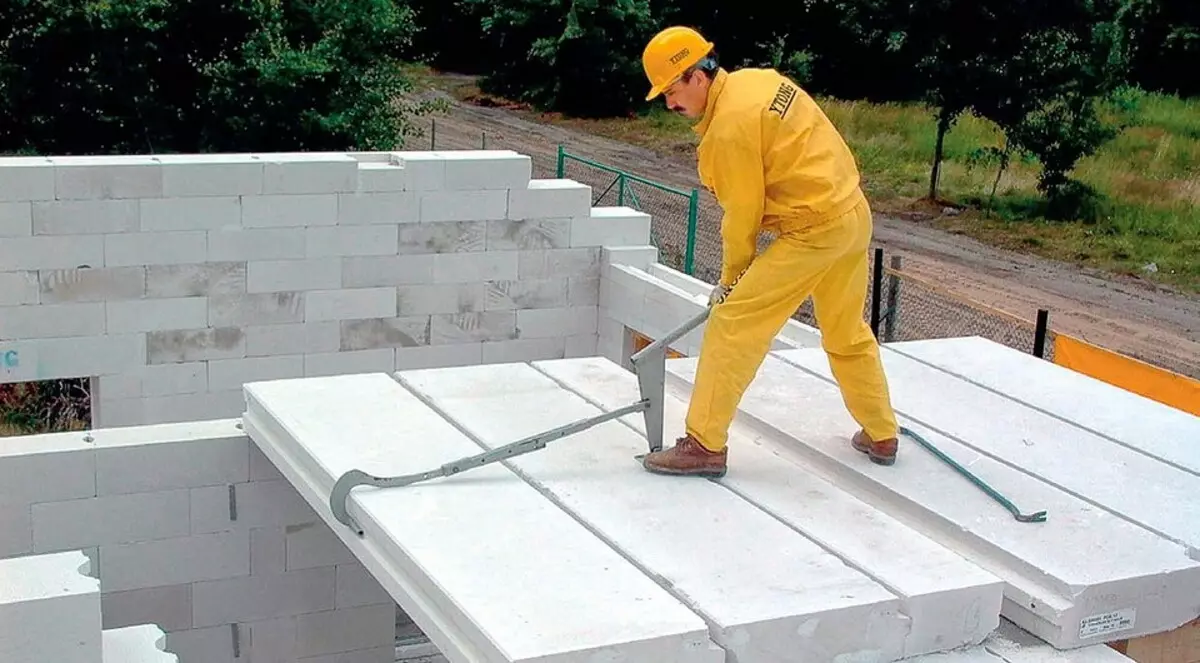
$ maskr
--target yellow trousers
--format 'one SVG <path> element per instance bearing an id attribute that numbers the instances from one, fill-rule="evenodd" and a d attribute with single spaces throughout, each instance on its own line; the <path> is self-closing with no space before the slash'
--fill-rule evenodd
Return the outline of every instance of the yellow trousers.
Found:
<path id="1" fill-rule="evenodd" d="M 841 216 L 813 225 L 783 221 L 778 238 L 760 255 L 756 257 L 726 298 L 712 310 L 704 332 L 686 424 L 687 431 L 706 448 L 717 452 L 726 446 L 728 429 L 741 399 L 764 360 L 776 335 L 811 294 L 825 352 L 848 411 L 874 441 L 897 437 L 898 428 L 875 337 L 863 317 L 868 287 L 868 253 L 873 226 L 870 208 L 864 196 L 857 206 Z"/>

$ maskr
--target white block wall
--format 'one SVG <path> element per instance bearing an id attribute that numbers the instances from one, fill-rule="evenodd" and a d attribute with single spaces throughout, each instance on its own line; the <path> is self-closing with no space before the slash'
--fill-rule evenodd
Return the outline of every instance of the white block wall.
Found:
<path id="1" fill-rule="evenodd" d="M 98 376 L 96 426 L 121 426 L 237 416 L 242 410 L 241 384 L 254 380 L 593 355 L 597 350 L 601 246 L 648 245 L 650 217 L 625 208 L 591 208 L 591 188 L 568 180 L 531 180 L 530 158 L 508 151 L 376 153 L 300 153 L 22 158 L 0 158 L 0 382 Z"/>
<path id="2" fill-rule="evenodd" d="M 0 557 L 10 558 L 83 549 L 100 581 L 100 608 L 104 630 L 151 623 L 166 632 L 166 649 L 177 655 L 180 663 L 325 663 L 332 661 L 383 663 L 395 660 L 396 604 L 238 427 L 238 419 L 8 438 L 0 442 Z"/>
<path id="3" fill-rule="evenodd" d="M 598 315 L 598 354 L 631 369 L 629 358 L 634 351 L 632 332 L 637 332 L 652 339 L 662 337 L 704 309 L 713 286 L 657 262 L 657 250 L 650 246 L 614 246 L 601 249 L 601 279 Z M 773 350 L 820 347 L 820 334 L 817 329 L 792 319 L 785 324 L 772 346 Z M 671 345 L 672 349 L 686 356 L 699 355 L 705 327 L 703 323 Z"/>

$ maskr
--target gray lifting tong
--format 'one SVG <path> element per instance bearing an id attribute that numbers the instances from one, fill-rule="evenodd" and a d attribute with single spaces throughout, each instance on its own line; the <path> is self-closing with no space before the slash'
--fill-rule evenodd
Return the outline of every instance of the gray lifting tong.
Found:
<path id="1" fill-rule="evenodd" d="M 708 318 L 711 309 L 706 307 L 703 311 L 633 355 L 631 359 L 638 381 L 641 399 L 623 407 L 586 419 L 567 424 L 482 453 L 444 464 L 438 468 L 424 472 L 394 477 L 376 477 L 359 470 L 349 470 L 338 479 L 330 494 L 329 503 L 333 516 L 340 522 L 349 527 L 360 537 L 365 534 L 362 528 L 347 512 L 346 501 L 352 489 L 361 485 L 383 488 L 399 487 L 450 475 L 542 449 L 550 442 L 591 428 L 601 423 L 640 411 L 644 414 L 650 452 L 662 450 L 666 353 L 669 345 L 700 325 Z"/>

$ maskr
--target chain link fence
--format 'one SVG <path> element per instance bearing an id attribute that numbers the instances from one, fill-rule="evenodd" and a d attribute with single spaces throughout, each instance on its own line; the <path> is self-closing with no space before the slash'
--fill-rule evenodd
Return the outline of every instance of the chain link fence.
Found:
<path id="1" fill-rule="evenodd" d="M 863 313 L 882 342 L 980 336 L 1008 346 L 1053 361 L 1054 333 L 1047 328 L 1048 312 L 1039 310 L 1031 321 L 965 298 L 935 284 L 904 272 L 900 256 L 892 256 L 889 264 L 885 264 L 883 249 L 875 249 L 870 257 L 870 281 Z M 721 209 L 707 192 L 681 190 L 569 153 L 559 146 L 557 175 L 591 185 L 594 205 L 626 205 L 652 215 L 652 241 L 659 249 L 662 263 L 713 284 L 718 280 L 721 264 L 720 231 Z M 796 320 L 818 328 L 811 298 L 793 315 Z M 760 251 L 772 240 L 766 233 L 759 240 Z"/>
<path id="2" fill-rule="evenodd" d="M 659 250 L 661 263 L 688 274 L 694 274 L 696 262 L 696 226 L 699 210 L 699 192 L 696 188 L 688 191 L 665 185 L 570 153 L 560 144 L 557 155 L 557 177 L 569 179 L 591 186 L 593 193 L 592 206 L 624 206 L 649 214 L 651 218 L 651 241 Z"/>

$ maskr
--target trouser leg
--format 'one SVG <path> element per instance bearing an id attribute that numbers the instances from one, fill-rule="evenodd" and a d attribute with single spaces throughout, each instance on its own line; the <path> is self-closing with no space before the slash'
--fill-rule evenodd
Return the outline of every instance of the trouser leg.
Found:
<path id="1" fill-rule="evenodd" d="M 864 203 L 855 209 L 856 240 L 851 251 L 833 263 L 813 291 L 814 312 L 822 337 L 822 345 L 829 359 L 831 371 L 839 387 L 847 409 L 872 441 L 881 441 L 897 437 L 897 424 L 880 356 L 879 345 L 863 315 L 868 291 L 868 254 L 872 223 L 869 207 Z"/>
<path id="2" fill-rule="evenodd" d="M 722 451 L 726 446 L 728 430 L 740 401 L 764 360 L 776 335 L 818 285 L 829 269 L 846 251 L 851 237 L 840 218 L 819 230 L 784 233 L 756 258 L 724 302 L 714 307 L 705 327 L 686 423 L 687 432 L 709 451 Z"/>

